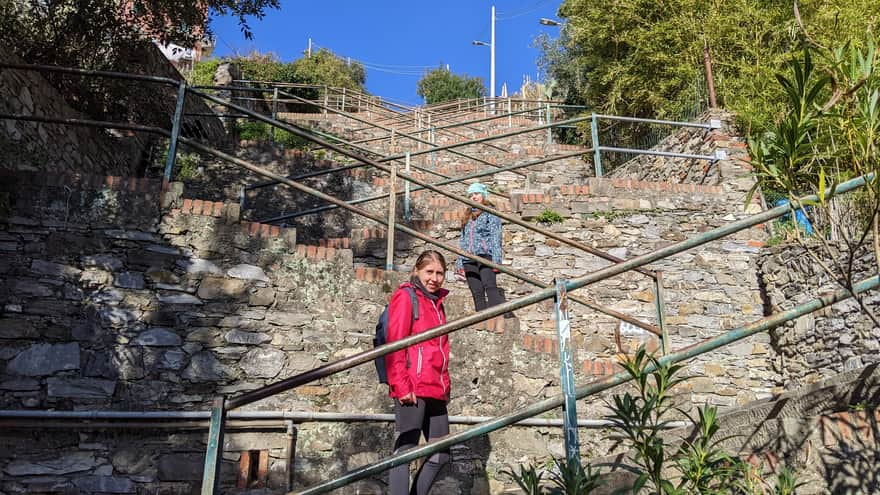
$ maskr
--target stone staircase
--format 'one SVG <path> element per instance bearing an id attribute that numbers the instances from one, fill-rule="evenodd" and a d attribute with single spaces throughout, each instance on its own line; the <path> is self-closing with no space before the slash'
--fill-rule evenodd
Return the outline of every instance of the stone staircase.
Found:
<path id="1" fill-rule="evenodd" d="M 607 178 L 591 177 L 591 166 L 580 161 L 543 164 L 538 172 L 527 170 L 525 179 L 516 183 L 503 173 L 485 181 L 508 192 L 511 199 L 498 201 L 498 209 L 532 221 L 547 209 L 563 217 L 563 222 L 547 228 L 622 258 L 642 254 L 746 215 L 746 209 L 739 205 L 749 186 L 742 160 L 745 155 L 742 143 L 729 137 L 729 128 L 716 131 L 681 131 L 666 142 L 680 136 L 681 146 L 670 145 L 674 151 L 711 154 L 717 146 L 729 149 L 730 159 L 711 165 L 713 185 L 632 179 L 625 172 L 646 168 L 641 157 Z M 696 256 L 685 254 L 661 264 L 666 280 L 673 347 L 687 344 L 692 339 L 761 316 L 760 301 L 748 302 L 755 255 L 763 244 L 764 232 L 754 228 L 713 247 L 707 247 Z M 356 274 L 369 280 L 386 280 L 394 275 L 385 272 L 386 232 L 373 222 L 336 210 L 338 221 L 322 218 L 317 225 L 294 220 L 303 252 L 350 251 Z M 573 278 L 605 266 L 609 263 L 512 224 L 505 227 L 505 264 L 548 283 L 557 277 Z M 656 338 L 646 332 L 632 331 L 620 338 L 620 321 L 578 308 L 573 325 L 579 372 L 584 378 L 612 373 L 617 355 L 644 344 L 653 349 L 658 345 Z M 652 281 L 632 273 L 597 284 L 586 297 L 656 325 Z M 429 191 L 412 192 L 412 219 L 407 225 L 436 239 L 456 243 L 462 209 L 454 208 L 450 199 Z M 516 326 L 518 345 L 529 351 L 552 356 L 557 350 L 551 308 L 540 306 L 517 312 L 519 319 L 508 323 Z M 316 187 L 345 199 L 382 194 L 387 186 L 386 173 L 364 168 L 343 171 L 332 185 L 326 175 Z M 316 205 L 295 191 L 284 197 L 277 192 L 288 188 L 276 187 L 269 198 L 242 215 L 271 216 L 272 208 L 294 209 Z M 725 388 L 727 395 L 717 395 L 713 386 L 700 387 L 695 397 L 728 407 L 757 398 L 760 387 Z M 395 244 L 395 266 L 407 269 L 427 243 L 398 233 Z M 375 137 L 378 131 L 360 128 L 356 133 L 339 116 L 329 116 L 310 122 L 352 140 Z M 339 163 L 292 151 L 291 174 L 334 168 Z M 450 278 L 448 283 L 456 296 L 450 299 L 450 317 L 468 313 L 470 305 L 466 287 Z M 436 161 L 436 171 L 451 175 L 476 171 L 479 165 L 458 163 L 448 155 Z M 530 293 L 535 288 L 502 274 L 500 284 L 510 299 Z M 524 147 L 512 138 L 505 138 L 537 158 L 576 148 L 562 145 Z M 368 211 L 383 215 L 388 202 L 384 199 L 368 203 Z M 769 393 L 769 364 L 755 366 Z M 486 155 L 500 163 L 511 154 L 490 148 Z M 484 131 L 470 130 L 472 137 L 507 131 L 506 125 Z M 386 142 L 379 152 L 400 151 Z M 412 176 L 429 181 L 428 174 L 413 172 Z M 767 346 L 756 346 L 758 357 Z M 297 122 L 297 115 L 283 117 Z M 517 125 L 534 124 L 523 119 Z M 398 204 L 398 215 L 402 217 L 402 204 Z M 734 363 L 742 356 L 731 356 Z"/>
<path id="2" fill-rule="evenodd" d="M 424 241 L 398 236 L 394 263 L 401 271 L 385 271 L 385 229 L 344 212 L 292 220 L 283 226 L 259 222 L 279 212 L 321 206 L 306 195 L 282 186 L 252 192 L 243 211 L 238 201 L 240 187 L 263 181 L 246 171 L 211 163 L 198 179 L 164 186 L 156 181 L 111 177 L 46 177 L 17 174 L 3 186 L 13 199 L 0 247 L 10 255 L 0 268 L 14 283 L 1 286 L 10 299 L 0 323 L 0 336 L 13 344 L 0 361 L 30 378 L 3 382 L 5 408 L 97 407 L 162 409 L 205 408 L 215 392 L 233 395 L 371 347 L 372 325 L 391 291 L 402 281 Z M 699 184 L 611 177 L 594 178 L 591 164 L 576 159 L 493 175 L 484 181 L 510 197 L 496 202 L 500 210 L 529 221 L 550 209 L 564 221 L 543 227 L 627 259 L 744 216 L 742 145 L 722 129 L 700 145 L 729 147 L 733 159 L 717 164 L 716 182 Z M 497 415 L 559 393 L 557 340 L 551 301 L 516 312 L 517 319 L 495 319 L 457 333 L 452 340 L 454 375 L 451 415 Z M 663 270 L 672 347 L 686 345 L 762 315 L 752 266 L 764 232 L 755 229 L 650 267 Z M 279 486 L 292 475 L 299 487 L 387 455 L 363 445 L 390 445 L 389 427 L 309 423 L 297 427 L 297 456 L 293 473 L 284 471 L 284 449 L 268 450 L 270 485 Z M 495 472 L 527 459 L 537 460 L 563 452 L 558 428 L 508 429 L 456 448 L 454 470 L 438 483 L 444 493 L 496 493 L 503 482 L 463 474 L 474 469 Z M 773 385 L 766 343 L 759 338 L 691 364 L 690 400 L 733 407 L 770 394 Z M 388 402 L 367 365 L 259 402 L 248 409 L 347 412 L 388 412 Z M 618 355 L 639 345 L 658 346 L 652 335 L 619 326 L 618 320 L 572 305 L 577 383 L 614 373 Z M 574 278 L 609 263 L 513 224 L 505 226 L 504 264 L 550 284 L 555 277 Z M 582 290 L 582 296 L 656 325 L 651 280 L 630 272 Z M 461 212 L 450 199 L 429 191 L 413 192 L 413 229 L 455 244 Z M 346 164 L 335 156 L 250 146 L 237 154 L 277 173 L 298 175 Z M 302 181 L 308 185 L 346 200 L 382 193 L 388 178 L 382 173 L 361 168 Z M 570 147 L 544 144 L 544 132 L 518 139 L 506 138 L 479 156 L 502 165 L 573 151 Z M 473 311 L 466 285 L 449 279 L 448 313 L 451 320 Z M 74 344 L 84 361 L 62 360 L 66 369 L 28 369 L 18 354 L 37 360 L 65 353 Z M 449 176 L 486 169 L 486 165 L 437 154 L 434 170 Z M 170 450 L 198 457 L 205 451 L 196 436 L 152 455 L 167 459 Z M 228 453 L 224 470 L 236 472 L 237 452 L 261 451 L 260 440 L 241 441 Z M 503 274 L 499 279 L 510 300 L 536 289 Z M 32 337 L 60 322 L 76 331 L 59 334 L 47 348 Z M 602 417 L 602 396 L 578 404 L 581 417 Z M 583 435 L 584 451 L 609 451 L 610 443 L 599 435 Z M 153 482 L 168 488 L 189 482 L 167 472 Z M 120 445 L 106 440 L 98 455 L 111 458 Z M 385 212 L 387 199 L 365 205 L 370 212 Z M 473 136 L 508 131 L 502 127 L 471 130 Z M 97 459 L 89 473 L 107 472 Z M 15 478 L 25 492 L 34 484 Z M 86 303 L 66 302 L 79 293 Z M 463 186 L 449 186 L 449 191 L 463 193 Z M 401 145 L 388 143 L 384 153 Z M 321 125 L 338 125 L 327 117 Z M 37 269 L 40 277 L 23 275 Z"/>

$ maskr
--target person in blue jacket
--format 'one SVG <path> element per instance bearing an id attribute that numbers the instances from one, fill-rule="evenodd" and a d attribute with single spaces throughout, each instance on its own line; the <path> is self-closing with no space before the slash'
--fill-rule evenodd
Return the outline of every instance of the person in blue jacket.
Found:
<path id="1" fill-rule="evenodd" d="M 500 265 L 502 258 L 502 230 L 500 218 L 477 208 L 469 208 L 462 220 L 462 230 L 459 245 L 462 250 L 489 260 Z M 456 278 L 466 280 L 474 301 L 475 310 L 479 311 L 504 302 L 504 298 L 496 283 L 497 270 L 466 257 L 459 257 L 456 262 Z M 476 182 L 468 186 L 467 193 L 470 200 L 488 206 L 493 206 L 488 200 L 488 190 L 486 185 Z"/>

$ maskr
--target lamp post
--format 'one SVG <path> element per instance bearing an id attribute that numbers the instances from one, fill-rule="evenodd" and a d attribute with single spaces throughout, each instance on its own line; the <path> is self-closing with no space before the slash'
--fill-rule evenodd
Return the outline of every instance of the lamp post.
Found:
<path id="1" fill-rule="evenodd" d="M 477 46 L 490 46 L 490 99 L 492 100 L 491 107 L 494 114 L 495 83 L 495 7 L 493 3 L 491 7 L 491 29 L 490 42 L 488 43 L 482 41 L 474 40 L 472 43 Z"/>
<path id="2" fill-rule="evenodd" d="M 560 26 L 563 24 L 555 20 L 547 18 L 540 18 L 538 22 L 542 25 L 551 26 Z"/>

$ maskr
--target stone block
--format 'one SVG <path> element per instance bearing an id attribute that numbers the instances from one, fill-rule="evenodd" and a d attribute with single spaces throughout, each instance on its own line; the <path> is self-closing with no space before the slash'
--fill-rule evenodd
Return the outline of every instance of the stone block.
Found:
<path id="1" fill-rule="evenodd" d="M 254 332 L 247 332 L 236 329 L 227 333 L 225 336 L 226 341 L 231 344 L 258 345 L 272 341 L 272 337 L 266 333 Z"/>
<path id="2" fill-rule="evenodd" d="M 222 364 L 212 353 L 205 351 L 193 355 L 188 366 L 182 371 L 181 376 L 185 379 L 192 382 L 215 382 L 233 375 L 228 366 Z"/>
<path id="3" fill-rule="evenodd" d="M 255 281 L 269 282 L 269 279 L 261 268 L 253 265 L 245 264 L 240 264 L 231 268 L 227 271 L 227 275 L 232 278 Z"/>
<path id="4" fill-rule="evenodd" d="M 136 487 L 134 483 L 127 477 L 113 476 L 85 476 L 74 479 L 74 485 L 83 492 L 88 493 L 135 493 Z"/>
<path id="5" fill-rule="evenodd" d="M 50 456 L 37 460 L 14 460 L 8 463 L 2 470 L 10 476 L 27 476 L 60 475 L 87 471 L 97 467 L 97 462 L 94 453 L 90 452 L 73 452 L 63 454 L 59 456 Z"/>
<path id="6" fill-rule="evenodd" d="M 285 359 L 285 353 L 279 350 L 268 348 L 253 348 L 244 355 L 240 360 L 239 365 L 246 376 L 250 377 L 275 378 L 283 367 Z"/>
<path id="7" fill-rule="evenodd" d="M 159 327 L 154 327 L 146 330 L 137 335 L 131 342 L 132 345 L 156 347 L 168 347 L 181 345 L 181 339 L 179 335 L 170 329 Z"/>
<path id="8" fill-rule="evenodd" d="M 197 294 L 199 298 L 207 300 L 222 299 L 230 299 L 238 301 L 243 301 L 249 298 L 247 281 L 239 279 L 233 279 L 214 277 L 206 277 L 200 282 Z"/>
<path id="9" fill-rule="evenodd" d="M 265 288 L 257 288 L 250 294 L 248 302 L 249 306 L 270 306 L 275 300 L 276 291 L 272 288 L 267 287 Z"/>
<path id="10" fill-rule="evenodd" d="M 51 375 L 58 371 L 73 370 L 80 369 L 80 348 L 78 343 L 58 344 L 48 344 L 42 343 L 33 345 L 20 353 L 7 364 L 6 373 L 11 375 L 28 376 L 46 376 Z"/>
<path id="11" fill-rule="evenodd" d="M 29 320 L 10 318 L 0 318 L 0 339 L 32 339 L 38 337 L 38 333 L 33 323 Z"/>
<path id="12" fill-rule="evenodd" d="M 57 378 L 53 377 L 47 379 L 47 388 L 49 397 L 55 397 L 90 400 L 93 399 L 106 399 L 113 395 L 116 385 L 116 380 L 107 380 L 92 378 L 84 378 L 80 379 L 72 378 Z"/>
<path id="13" fill-rule="evenodd" d="M 164 455 L 159 459 L 158 466 L 158 478 L 162 481 L 201 481 L 204 468 L 204 454 L 179 454 L 172 454 Z"/>
<path id="14" fill-rule="evenodd" d="M 114 286 L 122 288 L 140 290 L 145 288 L 144 274 L 137 272 L 122 272 L 124 273 L 119 273 L 114 276 Z"/>

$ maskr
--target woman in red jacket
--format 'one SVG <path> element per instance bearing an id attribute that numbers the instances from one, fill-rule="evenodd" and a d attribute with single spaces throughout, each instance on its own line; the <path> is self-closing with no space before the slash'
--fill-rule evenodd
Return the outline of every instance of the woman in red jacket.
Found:
<path id="1" fill-rule="evenodd" d="M 391 397 L 395 399 L 395 453 L 416 447 L 423 433 L 428 441 L 447 435 L 449 431 L 447 404 L 450 392 L 450 383 L 448 371 L 449 353 L 449 337 L 444 335 L 414 345 L 387 355 L 386 364 Z M 449 291 L 441 287 L 445 278 L 446 262 L 438 251 L 425 251 L 417 258 L 410 281 L 402 284 L 392 296 L 388 312 L 387 341 L 391 342 L 414 334 L 421 333 L 447 322 L 442 302 Z M 409 484 L 409 464 L 402 464 L 391 469 L 389 483 L 392 495 L 427 494 L 438 472 L 450 458 L 448 450 L 432 454 L 418 471 L 411 490 Z M 418 305 L 418 318 L 413 320 L 412 301 L 408 290 L 414 291 Z"/>

